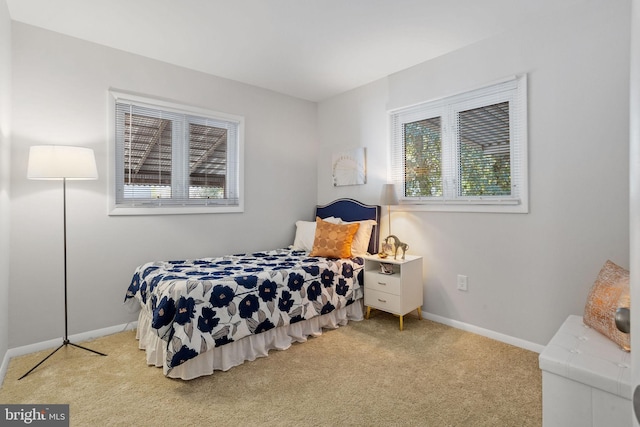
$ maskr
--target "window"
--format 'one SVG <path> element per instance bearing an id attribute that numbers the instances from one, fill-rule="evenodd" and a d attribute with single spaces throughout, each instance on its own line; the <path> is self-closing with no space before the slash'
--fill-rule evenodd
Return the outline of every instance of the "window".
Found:
<path id="1" fill-rule="evenodd" d="M 395 110 L 390 113 L 391 127 L 391 179 L 399 189 L 401 204 L 421 206 L 426 209 L 456 211 L 501 212 L 528 212 L 527 179 L 526 90 L 526 75 L 476 90 L 406 108 Z"/>
<path id="2" fill-rule="evenodd" d="M 113 148 L 110 153 L 114 157 L 111 214 L 150 214 L 224 212 L 239 212 L 243 211 L 242 188 L 242 150 L 243 118 L 146 98 L 111 91 L 113 114 Z"/>

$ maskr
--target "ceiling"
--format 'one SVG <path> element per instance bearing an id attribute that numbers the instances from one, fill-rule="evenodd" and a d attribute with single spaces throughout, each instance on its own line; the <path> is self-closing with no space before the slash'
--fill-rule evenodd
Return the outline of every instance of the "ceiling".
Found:
<path id="1" fill-rule="evenodd" d="M 578 5 L 589 0 L 6 0 L 11 19 L 133 53 L 312 101 L 323 100 L 454 50 Z"/>

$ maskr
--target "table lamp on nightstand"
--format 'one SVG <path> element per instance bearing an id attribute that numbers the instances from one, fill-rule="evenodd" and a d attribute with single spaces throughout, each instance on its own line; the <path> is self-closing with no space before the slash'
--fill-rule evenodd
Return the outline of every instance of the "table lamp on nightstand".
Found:
<path id="1" fill-rule="evenodd" d="M 381 198 L 380 205 L 387 205 L 388 209 L 389 225 L 389 235 L 391 235 L 391 214 L 390 205 L 398 205 L 398 200 L 394 184 L 384 184 L 382 188 Z"/>
<path id="2" fill-rule="evenodd" d="M 388 214 L 389 230 L 388 235 L 391 236 L 391 213 L 390 206 L 399 204 L 394 184 L 383 184 L 381 195 L 380 205 L 387 205 L 388 210 Z M 387 240 L 385 239 L 380 255 L 385 257 L 391 253 L 392 249 L 389 245 Z"/>

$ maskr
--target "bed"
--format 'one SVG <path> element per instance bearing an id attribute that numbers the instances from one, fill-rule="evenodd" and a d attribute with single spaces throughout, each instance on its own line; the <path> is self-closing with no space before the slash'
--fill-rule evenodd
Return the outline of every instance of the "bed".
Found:
<path id="1" fill-rule="evenodd" d="M 211 374 L 216 370 L 227 370 L 248 361 L 267 356 L 271 349 L 285 350 L 295 342 L 305 342 L 309 336 L 320 336 L 324 329 L 334 329 L 350 321 L 363 319 L 363 254 L 376 253 L 379 246 L 380 206 L 366 205 L 352 199 L 339 199 L 329 204 L 315 206 L 316 221 L 297 221 L 294 243 L 289 247 L 258 252 L 192 260 L 156 261 L 146 263 L 136 268 L 125 296 L 125 303 L 140 308 L 136 336 L 140 348 L 145 351 L 147 363 L 162 368 L 167 377 L 187 380 Z"/>

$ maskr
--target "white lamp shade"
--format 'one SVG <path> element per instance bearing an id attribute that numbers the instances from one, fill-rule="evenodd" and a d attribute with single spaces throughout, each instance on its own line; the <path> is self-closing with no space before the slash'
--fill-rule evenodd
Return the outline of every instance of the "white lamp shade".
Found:
<path id="1" fill-rule="evenodd" d="M 28 179 L 41 179 L 45 180 L 64 179 L 62 178 L 77 180 L 94 180 L 98 178 L 97 168 L 94 153 L 92 149 L 83 147 L 65 146 L 57 146 L 50 145 L 46 146 L 34 146 L 30 147 L 27 175 Z"/>
<path id="2" fill-rule="evenodd" d="M 382 189 L 381 196 L 381 202 L 380 200 L 381 205 L 398 205 L 398 200 L 396 192 L 395 185 L 393 184 L 384 184 Z"/>

